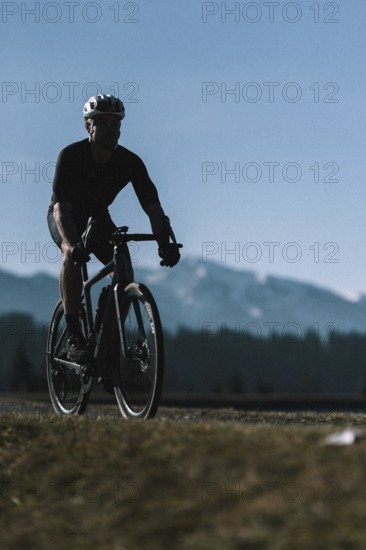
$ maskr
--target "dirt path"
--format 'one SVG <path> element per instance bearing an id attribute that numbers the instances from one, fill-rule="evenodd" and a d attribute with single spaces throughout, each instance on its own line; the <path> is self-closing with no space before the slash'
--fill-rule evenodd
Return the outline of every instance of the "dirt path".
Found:
<path id="1" fill-rule="evenodd" d="M 298 410 L 288 410 L 285 403 L 282 410 L 278 405 L 271 410 L 268 406 L 262 407 L 258 404 L 240 408 L 226 407 L 173 407 L 161 406 L 153 422 L 185 422 L 204 423 L 215 422 L 239 424 L 266 424 L 287 425 L 291 424 L 306 425 L 315 425 L 324 424 L 343 425 L 351 423 L 355 425 L 366 423 L 366 413 L 362 410 L 325 410 L 321 407 L 305 408 L 299 406 Z M 14 415 L 18 416 L 48 417 L 52 420 L 56 416 L 46 395 L 38 396 L 32 399 L 18 396 L 0 396 L 0 416 Z M 109 402 L 91 400 L 83 416 L 93 421 L 104 418 L 114 419 L 118 421 L 123 420 L 117 407 L 112 398 Z"/>

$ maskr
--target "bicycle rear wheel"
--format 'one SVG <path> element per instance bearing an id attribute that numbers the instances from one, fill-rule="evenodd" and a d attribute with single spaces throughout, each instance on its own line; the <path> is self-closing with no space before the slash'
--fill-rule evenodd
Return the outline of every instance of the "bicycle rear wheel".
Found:
<path id="1" fill-rule="evenodd" d="M 156 413 L 160 400 L 163 381 L 164 361 L 164 352 L 163 335 L 160 318 L 156 304 L 150 291 L 143 285 L 135 283 L 131 283 L 122 291 L 117 290 L 117 307 L 119 334 L 119 358 L 112 363 L 112 373 L 115 395 L 120 411 L 125 418 L 152 418 Z"/>
<path id="2" fill-rule="evenodd" d="M 86 379 L 77 371 L 57 361 L 67 359 L 64 351 L 68 337 L 68 332 L 65 320 L 62 302 L 58 301 L 52 316 L 48 334 L 46 364 L 48 387 L 51 400 L 54 410 L 59 414 L 68 415 L 83 414 L 87 405 L 89 397 L 92 378 Z M 86 326 L 85 317 L 85 312 L 83 308 L 80 314 L 80 323 L 84 335 Z"/>

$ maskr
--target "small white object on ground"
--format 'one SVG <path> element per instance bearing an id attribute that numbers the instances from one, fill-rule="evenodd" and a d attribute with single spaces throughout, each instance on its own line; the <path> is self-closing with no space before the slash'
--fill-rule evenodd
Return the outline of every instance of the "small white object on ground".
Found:
<path id="1" fill-rule="evenodd" d="M 353 429 L 349 428 L 341 432 L 337 432 L 329 436 L 324 439 L 324 445 L 335 445 L 342 446 L 351 445 L 355 443 L 356 441 L 361 439 L 366 438 L 366 432 L 358 429 Z"/>

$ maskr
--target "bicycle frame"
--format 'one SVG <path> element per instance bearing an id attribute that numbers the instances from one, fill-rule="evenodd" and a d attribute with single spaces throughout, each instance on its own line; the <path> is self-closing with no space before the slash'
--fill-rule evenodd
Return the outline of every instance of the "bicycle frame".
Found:
<path id="1" fill-rule="evenodd" d="M 134 282 L 134 274 L 130 255 L 127 242 L 134 241 L 149 241 L 156 240 L 155 236 L 151 234 L 133 234 L 127 235 L 127 228 L 121 228 L 124 233 L 118 235 L 117 241 L 114 245 L 114 250 L 113 259 L 89 279 L 87 265 L 86 261 L 81 266 L 83 285 L 82 297 L 85 303 L 85 307 L 88 339 L 94 346 L 94 359 L 98 361 L 101 349 L 103 348 L 103 339 L 105 332 L 111 318 L 111 310 L 114 302 L 116 308 L 118 325 L 122 344 L 124 344 L 123 323 L 123 318 L 117 313 L 121 311 L 123 304 L 118 303 L 119 287 L 125 288 L 129 284 Z M 111 290 L 108 294 L 97 341 L 95 339 L 93 311 L 91 295 L 91 290 L 93 286 L 111 273 L 113 273 L 111 285 Z"/>
<path id="2" fill-rule="evenodd" d="M 94 359 L 98 358 L 101 342 L 101 338 L 98 338 L 98 342 L 95 341 L 94 323 L 92 302 L 91 295 L 91 290 L 93 286 L 114 271 L 115 262 L 113 257 L 113 259 L 94 275 L 88 279 L 88 274 L 87 263 L 85 262 L 81 265 L 82 279 L 83 285 L 81 298 L 85 301 L 86 324 L 86 335 L 89 342 L 93 344 Z M 55 362 L 73 370 L 80 374 L 84 374 L 84 369 L 82 366 L 65 359 L 55 358 Z M 100 332 L 100 336 L 102 335 L 103 321 L 102 323 Z"/>
<path id="3" fill-rule="evenodd" d="M 81 265 L 82 283 L 82 299 L 85 303 L 86 323 L 86 336 L 88 343 L 92 345 L 96 369 L 98 372 L 99 366 L 100 350 L 103 349 L 103 339 L 106 327 L 108 329 L 112 311 L 112 304 L 114 302 L 121 344 L 125 349 L 124 323 L 123 312 L 123 303 L 118 298 L 123 295 L 119 288 L 125 289 L 130 284 L 134 282 L 134 274 L 130 255 L 127 243 L 133 241 L 156 241 L 157 237 L 152 234 L 127 234 L 128 227 L 124 226 L 117 229 L 113 235 L 111 241 L 114 246 L 113 259 L 89 279 L 86 261 Z M 97 283 L 113 272 L 112 281 L 104 310 L 97 342 L 95 336 L 93 311 L 91 295 L 91 288 Z M 83 236 L 84 249 L 89 250 L 88 242 L 95 229 L 93 218 L 89 218 L 86 230 Z M 80 373 L 85 373 L 85 368 L 64 359 L 56 358 L 56 362 Z M 177 243 L 168 219 L 168 230 L 173 243 Z"/>

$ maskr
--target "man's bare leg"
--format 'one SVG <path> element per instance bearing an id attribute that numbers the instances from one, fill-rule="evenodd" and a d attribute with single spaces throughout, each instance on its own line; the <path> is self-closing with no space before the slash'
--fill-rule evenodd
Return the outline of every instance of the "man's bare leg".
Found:
<path id="1" fill-rule="evenodd" d="M 77 362 L 86 362 L 91 360 L 90 353 L 86 351 L 84 338 L 82 332 L 79 320 L 79 315 L 81 303 L 82 279 L 80 265 L 73 265 L 71 250 L 70 246 L 63 243 L 62 248 L 64 254 L 62 267 L 60 275 L 60 291 L 64 309 L 65 319 L 69 335 L 68 346 L 68 354 L 70 359 Z"/>
<path id="2" fill-rule="evenodd" d="M 60 274 L 60 290 L 64 311 L 66 315 L 78 315 L 80 310 L 81 301 L 82 281 L 81 270 L 79 265 L 74 265 L 71 258 L 71 250 L 69 246 L 62 244 L 63 258 L 63 262 Z"/>

